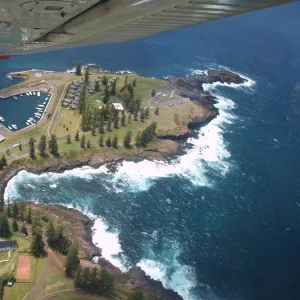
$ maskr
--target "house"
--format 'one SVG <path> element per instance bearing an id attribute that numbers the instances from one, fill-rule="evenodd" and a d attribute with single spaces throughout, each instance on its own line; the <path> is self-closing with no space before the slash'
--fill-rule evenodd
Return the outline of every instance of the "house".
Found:
<path id="1" fill-rule="evenodd" d="M 124 111 L 124 108 L 122 104 L 120 103 L 112 103 L 112 104 L 114 108 L 115 109 L 119 111 Z"/>
<path id="2" fill-rule="evenodd" d="M 5 137 L 1 135 L 0 136 L 0 142 L 4 141 L 5 139 Z"/>
<path id="3" fill-rule="evenodd" d="M 17 241 L 0 241 L 0 251 L 14 250 L 14 251 L 16 250 L 18 246 Z"/>

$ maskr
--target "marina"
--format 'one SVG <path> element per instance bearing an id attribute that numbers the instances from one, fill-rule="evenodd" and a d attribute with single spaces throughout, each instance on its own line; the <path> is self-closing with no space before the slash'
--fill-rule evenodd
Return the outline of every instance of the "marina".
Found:
<path id="1" fill-rule="evenodd" d="M 16 131 L 38 123 L 42 118 L 46 110 L 51 94 L 38 91 L 28 91 L 28 92 L 0 99 L 0 126 L 2 125 L 11 131 Z"/>

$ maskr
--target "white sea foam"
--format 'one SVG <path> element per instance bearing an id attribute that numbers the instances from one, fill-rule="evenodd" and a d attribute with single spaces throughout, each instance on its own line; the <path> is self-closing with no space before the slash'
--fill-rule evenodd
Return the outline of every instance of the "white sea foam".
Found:
<path id="1" fill-rule="evenodd" d="M 92 229 L 94 231 L 93 238 L 93 244 L 102 249 L 102 256 L 114 265 L 124 271 L 128 270 L 125 266 L 125 258 L 123 255 L 120 259 L 120 255 L 123 251 L 120 244 L 118 236 L 120 236 L 118 232 L 109 231 L 108 226 L 101 218 L 97 218 Z"/>
<path id="2" fill-rule="evenodd" d="M 161 282 L 165 288 L 170 289 L 178 293 L 183 299 L 188 300 L 200 300 L 192 294 L 192 289 L 197 286 L 197 281 L 195 273 L 192 267 L 185 265 L 179 263 L 176 254 L 172 259 L 168 260 L 167 264 L 155 260 L 149 259 L 142 259 L 137 265 L 149 276 L 153 279 Z"/>

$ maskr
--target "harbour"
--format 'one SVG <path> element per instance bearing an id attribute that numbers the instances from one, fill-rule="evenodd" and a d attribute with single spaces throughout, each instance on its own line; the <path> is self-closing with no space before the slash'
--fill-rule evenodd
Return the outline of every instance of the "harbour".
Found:
<path id="1" fill-rule="evenodd" d="M 33 90 L 22 93 L 13 95 L 0 99 L 0 124 L 8 130 L 14 132 L 36 124 L 42 119 L 46 111 L 49 101 L 50 103 L 51 93 L 38 90 Z"/>

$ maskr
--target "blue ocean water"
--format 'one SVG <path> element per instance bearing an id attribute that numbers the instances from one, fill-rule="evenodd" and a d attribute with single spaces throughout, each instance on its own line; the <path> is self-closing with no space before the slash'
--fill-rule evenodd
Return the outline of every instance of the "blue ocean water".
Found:
<path id="1" fill-rule="evenodd" d="M 165 287 L 175 290 L 185 299 L 272 300 L 299 299 L 300 262 L 299 258 L 300 246 L 300 186 L 299 182 L 300 148 L 299 118 L 294 90 L 300 82 L 300 51 L 299 20 L 300 2 L 184 29 L 118 45 L 102 45 L 16 58 L 0 63 L 3 79 L 1 86 L 9 85 L 9 80 L 4 78 L 7 72 L 31 68 L 62 70 L 70 69 L 79 58 L 86 63 L 98 63 L 106 69 L 116 71 L 126 69 L 147 76 L 163 77 L 168 75 L 188 76 L 195 72 L 212 68 L 233 70 L 251 79 L 250 85 L 241 87 L 206 86 L 219 100 L 220 116 L 199 131 L 188 143 L 193 146 L 185 150 L 183 155 L 167 163 L 151 162 L 125 162 L 117 166 L 117 171 L 113 174 L 104 166 L 96 170 L 88 168 L 57 174 L 34 175 L 23 171 L 11 180 L 5 194 L 16 200 L 33 200 L 45 203 L 59 203 L 77 208 L 96 216 L 94 241 L 103 249 L 103 256 L 124 269 L 137 264 L 152 277 L 162 281 Z"/>

